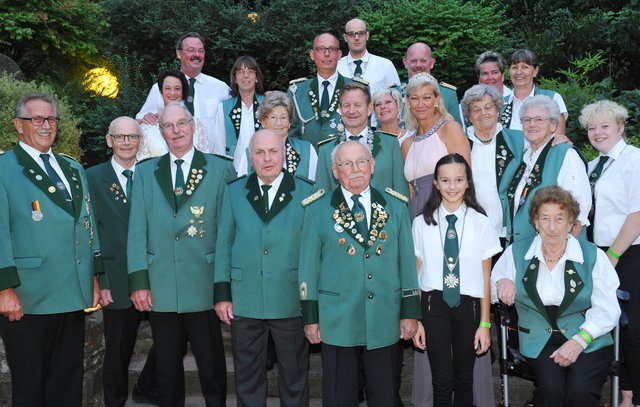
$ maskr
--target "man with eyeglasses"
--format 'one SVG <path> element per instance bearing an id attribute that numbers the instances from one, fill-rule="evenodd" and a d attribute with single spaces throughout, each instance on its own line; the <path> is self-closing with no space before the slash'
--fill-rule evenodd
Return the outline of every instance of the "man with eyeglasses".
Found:
<path id="1" fill-rule="evenodd" d="M 206 130 L 209 146 L 214 146 L 214 135 L 217 110 L 220 102 L 230 97 L 230 88 L 222 81 L 201 72 L 205 61 L 205 39 L 196 32 L 188 32 L 178 39 L 176 45 L 176 57 L 180 62 L 180 70 L 184 73 L 189 85 L 189 97 L 184 102 L 185 107 L 189 110 L 192 116 L 198 118 L 203 124 Z M 164 107 L 164 102 L 157 84 L 154 83 L 143 106 L 136 116 L 137 120 L 144 124 L 153 125 L 158 124 L 158 114 Z"/>
<path id="2" fill-rule="evenodd" d="M 401 83 L 396 69 L 392 62 L 388 59 L 368 53 L 367 44 L 370 34 L 367 29 L 366 23 L 359 19 L 355 18 L 346 23 L 343 39 L 347 44 L 349 49 L 349 53 L 340 59 L 337 66 L 338 72 L 345 77 L 350 78 L 357 76 L 361 77 L 368 82 L 371 94 L 375 94 L 378 90 L 397 86 Z M 378 121 L 372 116 L 372 124 L 374 128 Z"/>
<path id="3" fill-rule="evenodd" d="M 317 148 L 318 142 L 340 132 L 337 129 L 340 122 L 340 114 L 337 107 L 340 90 L 343 86 L 352 81 L 337 72 L 337 64 L 342 54 L 339 45 L 339 39 L 334 35 L 325 31 L 315 37 L 309 54 L 316 67 L 317 74 L 312 78 L 300 78 L 291 81 L 288 90 L 288 95 L 292 99 L 294 107 L 293 122 L 289 131 L 289 137 L 297 137 L 310 142 Z"/>
<path id="4" fill-rule="evenodd" d="M 14 406 L 64 406 L 79 407 L 82 403 L 85 309 L 97 307 L 101 300 L 96 275 L 102 273 L 102 264 L 89 190 L 82 165 L 70 157 L 55 153 L 51 147 L 56 140 L 59 118 L 56 104 L 53 96 L 43 93 L 29 93 L 17 102 L 14 123 L 20 142 L 11 150 L 0 156 L 0 335 L 3 340 L 12 380 L 12 402 Z"/>
<path id="5" fill-rule="evenodd" d="M 168 154 L 137 163 L 132 197 L 127 246 L 129 291 L 131 300 L 138 311 L 148 311 L 156 349 L 159 405 L 169 407 L 184 405 L 185 392 L 183 354 L 188 340 L 197 364 L 202 392 L 207 406 L 225 407 L 226 393 L 226 366 L 219 320 L 213 308 L 215 243 L 218 226 L 218 213 L 224 187 L 235 175 L 231 160 L 201 152 L 193 148 L 194 120 L 186 107 L 174 103 L 167 106 L 159 118 L 160 129 L 169 149 Z"/>
<path id="6" fill-rule="evenodd" d="M 139 149 L 141 140 L 141 129 L 137 121 L 129 117 L 122 116 L 115 119 L 110 123 L 109 131 L 105 138 L 107 146 L 113 150 L 113 156 L 108 161 L 88 169 L 87 174 L 104 262 L 105 273 L 100 283 L 104 322 L 105 348 L 103 367 L 103 390 L 105 407 L 124 406 L 128 396 L 128 369 L 136 340 L 139 322 L 143 319 L 147 319 L 148 315 L 138 312 L 133 306 L 129 298 L 127 264 L 127 239 L 129 215 L 133 190 L 133 180 L 136 169 L 136 155 Z M 152 348 L 132 392 L 133 401 L 158 405 L 155 349 Z"/>
<path id="7" fill-rule="evenodd" d="M 404 163 L 397 138 L 389 134 L 372 130 L 369 126 L 369 117 L 373 110 L 370 93 L 367 86 L 359 78 L 355 78 L 352 83 L 345 85 L 342 89 L 339 99 L 339 107 L 342 119 L 339 128 L 340 132 L 333 136 L 319 143 L 318 165 L 316 175 L 316 189 L 332 190 L 336 188 L 339 181 L 335 175 L 331 153 L 335 146 L 350 140 L 356 140 L 368 148 L 376 160 L 376 172 L 372 176 L 371 182 L 374 187 L 383 190 L 390 188 L 399 192 L 404 195 L 409 195 L 408 184 L 404 175 Z"/>
<path id="8" fill-rule="evenodd" d="M 358 354 L 362 352 L 368 406 L 396 406 L 397 343 L 399 338 L 410 339 L 417 329 L 417 319 L 421 317 L 413 246 L 409 244 L 412 240 L 407 197 L 389 188 L 379 190 L 369 185 L 377 162 L 369 149 L 359 141 L 347 141 L 336 146 L 331 153 L 333 174 L 339 181 L 339 186 L 333 191 L 320 190 L 303 201 L 306 208 L 302 231 L 299 271 L 299 287 L 305 334 L 310 342 L 314 344 L 322 342 L 323 404 L 333 406 L 358 406 Z"/>

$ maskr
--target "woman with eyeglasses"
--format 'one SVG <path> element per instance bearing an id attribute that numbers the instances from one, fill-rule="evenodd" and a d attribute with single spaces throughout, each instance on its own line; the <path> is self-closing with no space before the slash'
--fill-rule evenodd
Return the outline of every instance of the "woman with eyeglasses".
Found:
<path id="1" fill-rule="evenodd" d="M 231 67 L 230 76 L 231 98 L 221 102 L 217 110 L 214 137 L 213 151 L 233 157 L 234 166 L 237 172 L 241 161 L 249 144 L 250 138 L 260 127 L 260 123 L 258 119 L 258 108 L 264 97 L 263 95 L 258 93 L 263 91 L 263 75 L 255 59 L 249 56 L 240 56 Z"/>
<path id="2" fill-rule="evenodd" d="M 165 107 L 171 103 L 183 103 L 189 97 L 189 86 L 186 78 L 184 74 L 178 70 L 168 70 L 159 74 L 157 83 L 164 102 Z M 160 156 L 165 154 L 169 151 L 166 143 L 161 133 L 158 123 L 153 125 L 141 123 L 142 138 L 139 151 L 136 156 L 137 160 Z M 208 151 L 208 143 L 206 130 L 203 124 L 197 119 L 193 119 L 195 123 L 194 146 L 201 151 Z M 159 110 L 158 116 L 162 113 Z"/>
<path id="3" fill-rule="evenodd" d="M 507 243 L 534 236 L 536 232 L 529 220 L 528 213 L 532 197 L 539 188 L 550 185 L 557 185 L 570 192 L 580 205 L 580 210 L 571 233 L 575 236 L 587 232 L 582 227 L 589 224 L 588 215 L 591 208 L 591 191 L 585 164 L 577 151 L 569 144 L 553 145 L 554 134 L 560 122 L 561 113 L 557 103 L 547 96 L 539 95 L 527 99 L 520 110 L 520 116 L 525 138 L 525 150 L 520 164 L 516 170 L 506 190 L 502 192 L 501 199 L 507 199 L 506 234 Z"/>

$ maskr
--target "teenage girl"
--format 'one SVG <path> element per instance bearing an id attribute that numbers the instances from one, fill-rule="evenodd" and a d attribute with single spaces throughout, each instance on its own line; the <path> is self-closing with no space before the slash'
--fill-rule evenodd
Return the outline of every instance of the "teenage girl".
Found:
<path id="1" fill-rule="evenodd" d="M 470 167 L 465 159 L 459 154 L 450 154 L 441 158 L 436 164 L 434 174 L 434 187 L 421 215 L 413 220 L 413 234 L 423 314 L 423 321 L 413 339 L 415 346 L 428 352 L 433 378 L 434 407 L 449 406 L 473 406 L 473 369 L 476 356 L 485 353 L 490 345 L 490 273 L 492 256 L 501 251 L 500 241 L 484 211 L 477 202 Z"/>

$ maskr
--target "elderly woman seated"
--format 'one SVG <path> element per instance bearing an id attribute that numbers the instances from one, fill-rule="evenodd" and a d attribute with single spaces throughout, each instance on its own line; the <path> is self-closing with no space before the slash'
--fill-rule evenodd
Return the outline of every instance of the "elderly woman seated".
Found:
<path id="1" fill-rule="evenodd" d="M 616 293 L 619 281 L 615 271 L 604 252 L 585 240 L 577 240 L 569 233 L 581 208 L 569 192 L 557 186 L 548 186 L 538 190 L 532 200 L 529 210 L 529 219 L 538 232 L 537 236 L 521 240 L 508 247 L 492 271 L 491 280 L 494 297 L 509 305 L 515 304 L 518 313 L 519 349 L 535 373 L 538 386 L 534 392 L 535 407 L 575 406 L 584 407 L 599 407 L 601 392 L 613 355 L 613 339 L 610 331 L 615 327 L 620 314 Z"/>

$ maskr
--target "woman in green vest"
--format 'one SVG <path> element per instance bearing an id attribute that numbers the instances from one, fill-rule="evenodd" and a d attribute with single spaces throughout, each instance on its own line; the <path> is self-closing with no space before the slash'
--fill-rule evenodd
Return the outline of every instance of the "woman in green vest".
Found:
<path id="1" fill-rule="evenodd" d="M 585 240 L 575 238 L 569 233 L 581 208 L 569 192 L 557 186 L 548 186 L 538 190 L 532 200 L 529 212 L 529 220 L 536 227 L 537 235 L 517 242 L 508 247 L 492 271 L 491 280 L 494 297 L 509 305 L 515 304 L 518 313 L 519 349 L 535 373 L 538 386 L 534 392 L 535 407 L 599 407 L 601 393 L 613 356 L 613 339 L 610 331 L 616 326 L 620 313 L 616 292 L 619 282 L 616 272 L 604 252 Z"/>

